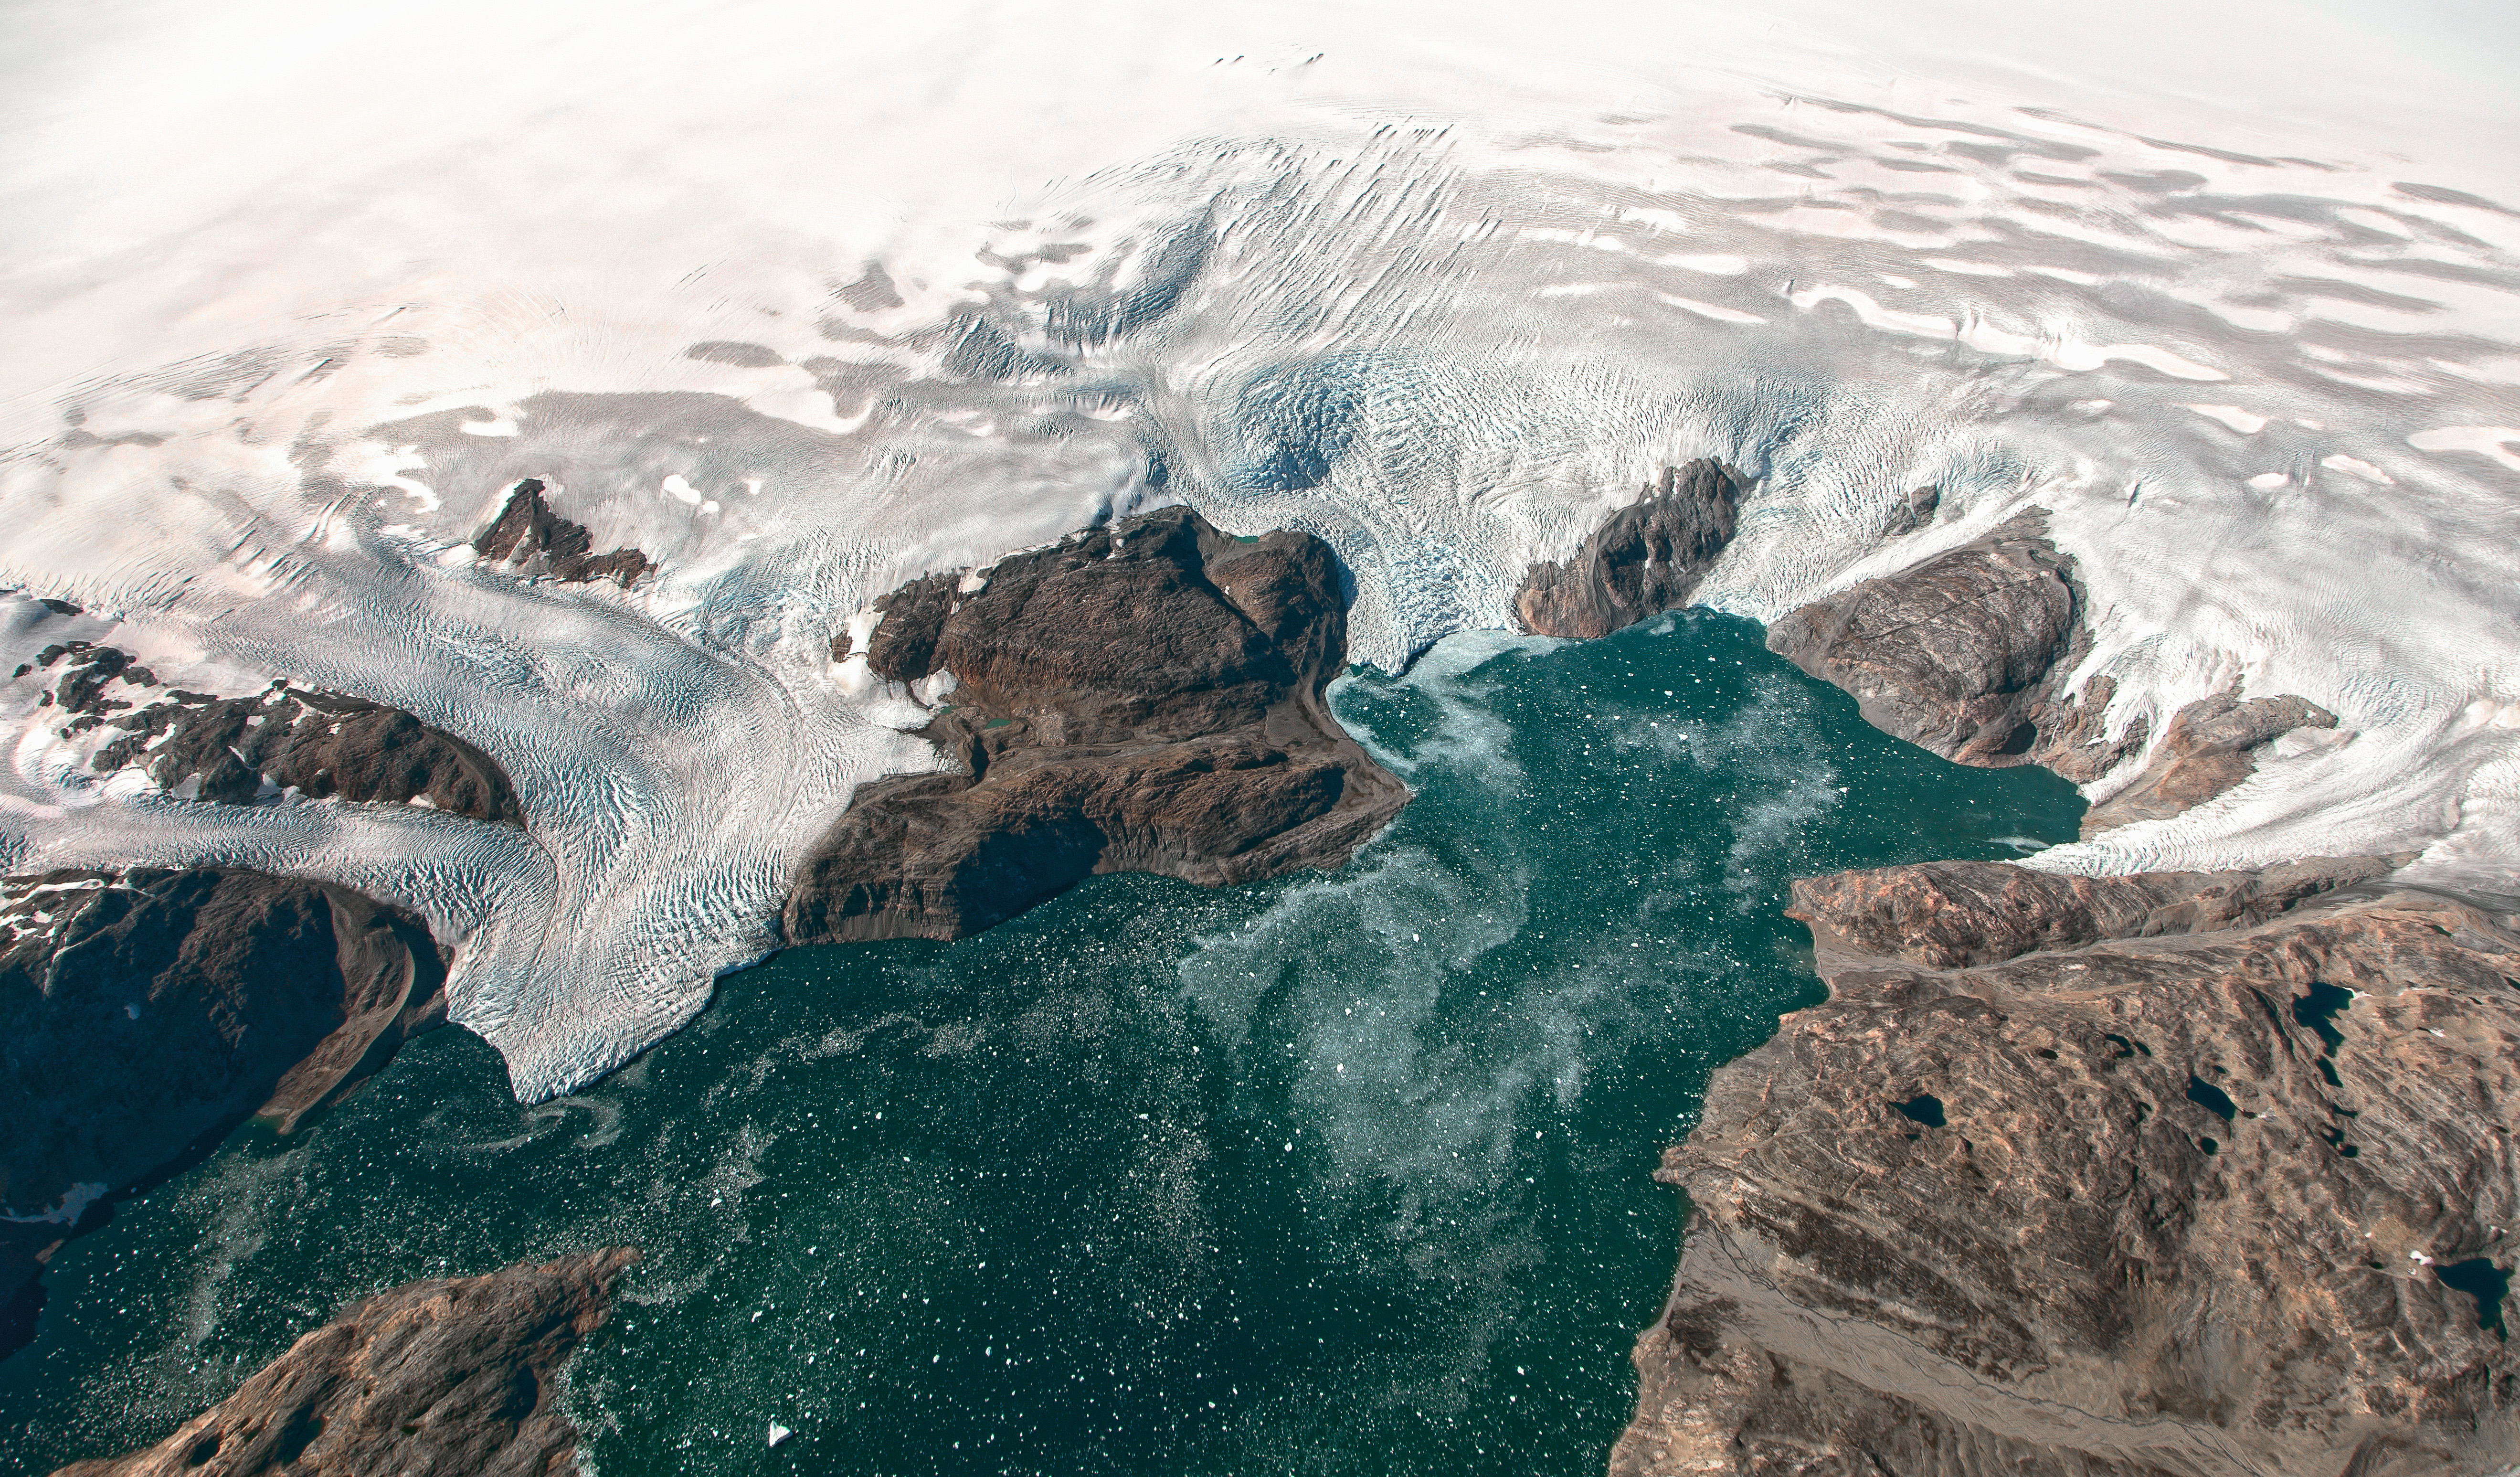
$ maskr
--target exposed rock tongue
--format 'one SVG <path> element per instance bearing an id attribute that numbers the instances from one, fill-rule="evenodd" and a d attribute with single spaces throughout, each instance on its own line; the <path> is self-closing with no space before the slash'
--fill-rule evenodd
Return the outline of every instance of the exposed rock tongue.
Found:
<path id="1" fill-rule="evenodd" d="M 1588 639 L 1600 637 L 1655 614 L 1685 606 L 1703 574 L 1733 536 L 1740 491 L 1733 479 L 1715 462 L 1700 459 L 1683 468 L 1666 468 L 1658 485 L 1648 482 L 1638 501 L 1615 514 L 1568 563 L 1543 562 L 1531 567 L 1515 600 L 1524 627 L 1535 634 Z"/>
<path id="2" fill-rule="evenodd" d="M 100 773 L 141 764 L 160 787 L 203 800 L 246 804 L 262 794 L 265 783 L 312 798 L 339 797 L 353 802 L 417 803 L 475 819 L 522 826 L 525 816 L 512 782 L 497 761 L 473 745 L 393 707 L 334 694 L 277 686 L 261 694 L 227 698 L 179 691 L 110 722 L 128 733 L 99 749 L 90 763 Z"/>
<path id="3" fill-rule="evenodd" d="M 1700 1124 L 1657 1176 L 1687 1189 L 1692 1216 L 1672 1299 L 1638 1346 L 1640 1411 L 1612 1455 L 1612 1473 L 2179 1474 L 2182 1475 L 2501 1473 L 2520 1450 L 2520 1351 L 2504 1342 L 2503 1279 L 2519 1252 L 2520 920 L 2496 904 L 2390 888 L 2365 860 L 2302 864 L 2269 873 L 2060 879 L 1996 864 L 1928 864 L 1796 883 L 1792 913 L 1812 922 L 1830 1001 L 1785 1017 L 1774 1041 L 1714 1074 Z"/>
<path id="4" fill-rule="evenodd" d="M 1792 611 L 1770 627 L 1767 646 L 1808 673 L 1854 694 L 1864 717 L 1877 728 L 1959 762 L 1992 767 L 2036 762 L 2079 783 L 2097 778 L 2143 739 L 2140 727 L 2114 744 L 2099 740 L 2098 723 L 2113 688 L 2102 679 L 2081 703 L 2064 701 L 2056 691 L 2089 648 L 2068 561 L 2045 536 L 2043 516 L 2034 513 L 1892 576 L 1868 581 Z"/>
<path id="5" fill-rule="evenodd" d="M 540 570 L 562 582 L 585 582 L 611 577 L 626 589 L 652 566 L 645 555 L 637 549 L 618 549 L 600 556 L 592 554 L 592 535 L 587 528 L 553 512 L 544 498 L 545 484 L 536 477 L 518 481 L 499 516 L 473 540 L 475 551 L 485 558 Z"/>
<path id="6" fill-rule="evenodd" d="M 2085 838 L 2119 825 L 2173 816 L 2231 788 L 2254 773 L 2256 749 L 2271 739 L 2301 728 L 2334 728 L 2336 716 L 2297 696 L 2241 700 L 2227 693 L 2184 705 L 2173 718 L 2145 770 L 2127 787 L 2088 811 L 2080 828 Z"/>
<path id="7" fill-rule="evenodd" d="M 571 1471 L 578 1432 L 562 1411 L 556 1375 L 575 1348 L 607 1320 L 613 1281 L 638 1253 L 617 1247 L 537 1265 L 519 1264 L 486 1276 L 417 1281 L 371 1297 L 310 1333 L 219 1403 L 152 1448 L 113 1459 L 82 1461 L 61 1469 L 55 1477 L 365 1477 L 371 1474 L 432 1473 L 480 1477 L 556 1477 Z"/>
<path id="8" fill-rule="evenodd" d="M 1321 697 L 1344 658 L 1344 610 L 1328 548 L 1310 535 L 1279 531 L 1247 543 L 1223 536 L 1190 511 L 1172 508 L 1001 561 L 970 595 L 952 574 L 915 581 L 887 597 L 866 653 L 874 673 L 900 682 L 951 673 L 953 708 L 923 732 L 964 766 L 966 773 L 896 778 L 865 785 L 801 870 L 785 916 L 789 939 L 806 942 L 907 936 L 954 938 L 993 925 L 1099 872 L 1149 871 L 1216 886 L 1341 861 L 1405 803 L 1407 790 L 1339 730 Z"/>
<path id="9" fill-rule="evenodd" d="M 382 1066 L 405 1038 L 443 1019 L 443 961 L 420 920 L 340 887 L 218 867 L 186 871 L 61 872 L 0 880 L 0 1207 L 14 1218 L 0 1224 L 0 1304 L 12 1301 L 37 1273 L 36 1257 L 70 1232 L 80 1204 L 161 1174 L 202 1141 L 259 1111 L 283 1132 Z"/>

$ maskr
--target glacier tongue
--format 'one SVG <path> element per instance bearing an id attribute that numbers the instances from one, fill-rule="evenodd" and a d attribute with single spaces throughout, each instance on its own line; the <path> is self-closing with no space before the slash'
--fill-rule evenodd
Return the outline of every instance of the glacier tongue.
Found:
<path id="1" fill-rule="evenodd" d="M 453 1014 L 502 1051 L 520 1096 L 560 1093 L 622 1062 L 704 1005 L 713 976 L 767 952 L 788 871 L 861 780 L 938 762 L 902 732 L 904 698 L 849 681 L 831 647 L 884 590 L 1174 500 L 1238 532 L 1290 524 L 1328 539 L 1358 579 L 1352 658 L 1397 668 L 1448 632 L 1504 626 L 1523 568 L 1564 553 L 1663 466 L 1714 455 L 1757 479 L 1739 532 L 1699 599 L 1763 620 L 2044 506 L 2099 611 L 2087 676 L 2115 677 L 2117 725 L 2227 689 L 2301 695 L 2340 715 L 2338 737 L 2280 745 L 2249 783 L 2193 812 L 2040 854 L 2041 867 L 2252 867 L 2295 855 L 2417 850 L 2436 878 L 2508 874 L 2520 842 L 2520 603 L 2509 565 L 2520 468 L 2520 219 L 2480 185 L 2310 124 L 2277 154 L 2263 119 L 2083 89 L 2068 111 L 2014 71 L 1925 91 L 1817 43 L 1749 43 L 1734 23 L 1635 38 L 1570 22 L 1608 61 L 1522 60 L 1502 23 L 1430 54 L 1382 32 L 1213 52 L 1202 22 L 1068 18 L 1054 37 L 1012 21 L 953 40 L 897 16 L 874 26 L 837 81 L 762 38 L 806 15 L 771 7 L 712 40 L 662 10 L 630 19 L 623 86 L 752 57 L 758 96 L 629 125 L 620 95 L 573 82 L 524 112 L 504 70 L 470 85 L 518 134 L 494 146 L 460 119 L 389 149 L 351 110 L 338 155 L 298 185 L 186 164 L 154 203 L 171 268 L 127 253 L 94 178 L 11 164 L 13 199 L 64 203 L 0 299 L 22 328 L 0 398 L 0 582 L 84 605 L 75 617 L 10 601 L 8 664 L 66 633 L 132 649 L 170 681 L 243 692 L 277 677 L 387 701 L 483 746 L 518 782 L 527 833 L 396 806 L 195 804 L 83 775 L 25 680 L 0 690 L 14 762 L 0 781 L 0 854 L 12 868 L 215 858 L 334 878 L 421 911 L 459 949 Z M 604 548 L 639 547 L 661 566 L 628 592 L 523 580 L 475 560 L 468 543 L 526 475 Z M 130 84 L 70 79 L 29 117 L 100 116 Z M 1893 534 L 1921 486 L 1940 488 L 1940 521 Z M 568 54 L 558 33 L 508 38 L 520 63 Z M 1105 112 L 1073 102 L 1079 78 L 1111 81 Z M 810 151 L 857 140 L 819 174 Z"/>

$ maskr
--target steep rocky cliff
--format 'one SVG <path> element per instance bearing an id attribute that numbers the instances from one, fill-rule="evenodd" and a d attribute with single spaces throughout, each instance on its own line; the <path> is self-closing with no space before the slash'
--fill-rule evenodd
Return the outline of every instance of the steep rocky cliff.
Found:
<path id="1" fill-rule="evenodd" d="M 538 1265 L 518 1264 L 486 1276 L 418 1281 L 370 1297 L 300 1339 L 228 1397 L 155 1446 L 120 1457 L 72 1463 L 55 1477 L 374 1477 L 422 1473 L 468 1477 L 559 1477 L 573 1470 L 577 1432 L 560 1409 L 558 1376 L 564 1362 L 608 1318 L 613 1282 L 637 1252 L 617 1247 Z"/>
<path id="2" fill-rule="evenodd" d="M 593 535 L 585 526 L 554 513 L 545 497 L 546 484 L 536 477 L 518 481 L 497 518 L 474 539 L 474 550 L 483 558 L 529 574 L 543 574 L 564 583 L 613 579 L 626 590 L 654 565 L 639 549 L 616 549 L 601 556 L 593 553 Z"/>
<path id="3" fill-rule="evenodd" d="M 1187 509 L 1167 509 L 999 562 L 975 591 L 959 575 L 928 576 L 888 595 L 863 655 L 877 678 L 925 685 L 953 705 L 922 732 L 959 764 L 960 773 L 898 777 L 864 785 L 799 872 L 785 915 L 793 942 L 967 935 L 1013 916 L 1096 873 L 1144 870 L 1214 886 L 1341 862 L 1406 802 L 1407 790 L 1338 728 L 1321 694 L 1345 658 L 1345 613 L 1329 550 L 1311 535 L 1279 531 L 1248 542 L 1224 536 Z"/>
<path id="4" fill-rule="evenodd" d="M 1740 488 L 1717 463 L 1700 459 L 1683 468 L 1666 468 L 1658 483 L 1647 483 L 1637 502 L 1616 512 L 1564 565 L 1550 560 L 1531 566 L 1516 597 L 1516 609 L 1526 630 L 1538 635 L 1598 639 L 1654 614 L 1686 606 L 1699 580 L 1735 533 Z"/>
<path id="5" fill-rule="evenodd" d="M 2080 784 L 2097 780 L 2145 748 L 2152 727 L 2138 716 L 2113 738 L 2105 731 L 2115 681 L 2100 675 L 2073 694 L 2065 687 L 2092 649 L 2091 612 L 2070 559 L 2047 537 L 2044 513 L 2034 510 L 1978 538 L 1889 576 L 1868 580 L 1793 610 L 1771 626 L 1767 646 L 1810 674 L 1855 694 L 1864 717 L 1876 727 L 1958 762 L 1985 767 L 2037 764 Z M 2143 774 L 2086 818 L 2085 835 L 2131 822 L 2172 816 L 2236 785 L 2254 771 L 2256 750 L 2283 733 L 2305 727 L 2334 727 L 2336 717 L 2295 695 L 2243 700 L 2228 693 L 2188 704 L 2173 716 Z"/>
<path id="6" fill-rule="evenodd" d="M 1930 864 L 1798 882 L 1791 912 L 1812 924 L 1829 1002 L 1786 1017 L 1773 1042 L 1716 1073 L 1698 1126 L 1658 1175 L 1688 1192 L 1691 1221 L 1672 1299 L 1639 1345 L 1640 1410 L 1610 1462 L 1613 1473 L 2179 1474 L 2352 1477 L 2501 1472 L 2520 1455 L 2520 1357 L 2505 1340 L 2504 1293 L 2520 1238 L 2520 922 L 2511 903 L 2391 887 L 2368 860 L 2304 864 L 2268 873 L 2063 878 L 1998 864 Z"/>
<path id="7" fill-rule="evenodd" d="M 284 1133 L 380 1068 L 408 1036 L 443 1020 L 444 963 L 425 925 L 413 917 L 338 886 L 223 868 L 57 873 L 0 879 L 0 1305 L 23 1299 L 51 1247 L 73 1231 L 85 1207 L 164 1172 L 204 1141 L 257 1112 Z M 11 1347 L 28 1334 L 22 1313 Z"/>
<path id="8" fill-rule="evenodd" d="M 1854 694 L 1864 717 L 1877 728 L 1955 760 L 1988 767 L 2037 762 L 2080 783 L 2097 778 L 2143 741 L 2140 726 L 2114 742 L 2103 738 L 2099 725 L 2113 688 L 2103 678 L 2077 701 L 2058 691 L 2090 647 L 2084 602 L 2072 578 L 2071 563 L 2046 536 L 2044 516 L 2033 513 L 1891 576 L 1862 583 L 1792 611 L 1771 626 L 1767 646 L 1805 671 Z"/>
<path id="9" fill-rule="evenodd" d="M 2121 825 L 2176 815 L 2232 788 L 2255 772 L 2257 751 L 2273 738 L 2302 728 L 2333 729 L 2336 716 L 2297 696 L 2242 700 L 2226 693 L 2185 705 L 2174 715 L 2146 767 L 2129 785 L 2088 811 L 2081 826 L 2085 837 Z"/>

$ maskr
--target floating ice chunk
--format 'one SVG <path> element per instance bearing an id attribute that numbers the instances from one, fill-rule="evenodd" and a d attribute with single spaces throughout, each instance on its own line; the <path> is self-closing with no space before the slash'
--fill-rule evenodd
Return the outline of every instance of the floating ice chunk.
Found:
<path id="1" fill-rule="evenodd" d="M 1840 301 L 1852 308 L 1863 325 L 1889 333 L 1947 338 L 1957 336 L 1959 328 L 1952 319 L 1883 308 L 1870 294 L 1849 288 L 1825 284 L 1788 294 L 1788 300 L 1799 309 L 1810 310 L 1826 301 Z"/>
<path id="2" fill-rule="evenodd" d="M 2288 485 L 2291 480 L 2290 476 L 2284 472 L 2271 471 L 2258 474 L 2248 478 L 2248 485 L 2256 489 L 2270 491 Z"/>
<path id="3" fill-rule="evenodd" d="M 2372 464 L 2339 453 L 2323 458 L 2320 465 L 2329 469 L 2345 472 L 2385 485 L 2395 485 L 2394 480 L 2386 471 Z"/>
<path id="4" fill-rule="evenodd" d="M 2235 405 L 2185 403 L 2182 408 L 2220 423 L 2242 434 L 2257 434 L 2269 422 L 2270 418 L 2252 414 Z"/>
<path id="5" fill-rule="evenodd" d="M 1938 271 L 1958 275 L 1997 278 L 2008 278 L 2015 275 L 2011 268 L 1998 264 L 1944 257 L 1930 257 L 1922 260 L 1920 265 Z"/>
<path id="6" fill-rule="evenodd" d="M 2520 429 L 2507 426 L 2448 426 L 2407 436 L 2408 444 L 2426 451 L 2469 451 L 2488 458 L 2510 470 L 2520 470 L 2520 455 L 2513 451 L 2514 443 L 2520 443 Z"/>
<path id="7" fill-rule="evenodd" d="M 690 506 L 697 507 L 702 502 L 702 496 L 689 481 L 684 474 L 676 473 L 665 476 L 660 489 L 667 495 Z"/>
<path id="8" fill-rule="evenodd" d="M 1665 304 L 1716 322 L 1746 326 L 1764 325 L 1769 320 L 1742 310 L 1724 307 L 1673 294 L 1657 292 L 1656 297 Z"/>
<path id="9" fill-rule="evenodd" d="M 1653 259 L 1656 264 L 1676 267 L 1703 275 L 1726 276 L 1741 276 L 1748 270 L 1748 260 L 1740 255 L 1727 253 L 1671 254 Z"/>
<path id="10" fill-rule="evenodd" d="M 776 1448 L 794 1434 L 791 1429 L 775 1420 L 768 1423 L 767 1432 L 767 1445 L 772 1448 Z"/>

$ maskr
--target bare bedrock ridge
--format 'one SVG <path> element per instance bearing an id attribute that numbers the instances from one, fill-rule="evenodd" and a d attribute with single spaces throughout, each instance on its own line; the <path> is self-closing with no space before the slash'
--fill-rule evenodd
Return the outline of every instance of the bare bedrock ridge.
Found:
<path id="1" fill-rule="evenodd" d="M 2503 1338 L 2520 1182 L 2511 1101 L 2520 1085 L 2520 919 L 2508 901 L 2462 899 L 2387 883 L 2392 859 L 2315 860 L 2254 873 L 2077 878 L 1994 863 L 1932 863 L 1796 882 L 1791 916 L 1811 923 L 1829 1003 L 1785 1017 L 1774 1041 L 1714 1074 L 1700 1124 L 1657 1175 L 1686 1191 L 1691 1215 L 1674 1293 L 1639 1345 L 1640 1408 L 1610 1460 L 1613 1474 L 2146 1474 L 2361 1477 L 2504 1470 L 2520 1454 L 2520 1366 Z M 2087 818 L 2084 832 L 2177 815 L 2244 782 L 2272 738 L 2337 719 L 2298 696 L 2219 694 L 2108 735 L 2109 679 L 2067 691 L 2092 643 L 2088 596 L 2035 511 L 1975 539 L 1804 605 L 1771 626 L 1769 648 L 1852 694 L 1872 725 L 1962 764 L 2040 764 L 2074 782 L 2123 781 Z M 1535 566 L 1517 605 L 1535 632 L 1591 637 L 1686 602 L 1732 528 L 1738 487 L 1705 462 L 1670 473 L 1597 533 L 1570 563 Z M 1893 537 L 1927 527 L 1940 500 L 1923 489 L 1897 513 Z"/>
<path id="2" fill-rule="evenodd" d="M 118 648 L 70 641 L 47 647 L 11 678 L 46 681 L 38 705 L 62 715 L 61 735 L 72 738 L 106 728 L 117 734 L 98 747 L 89 764 L 99 774 L 140 768 L 160 788 L 183 798 L 236 804 L 291 793 L 303 798 L 424 805 L 474 819 L 522 826 L 525 814 L 505 769 L 479 748 L 396 708 L 353 696 L 275 683 L 262 693 L 233 697 L 160 687 L 155 674 Z"/>
<path id="3" fill-rule="evenodd" d="M 925 681 L 948 706 L 921 733 L 948 755 L 954 772 L 889 778 L 863 785 L 800 870 L 785 912 L 786 936 L 797 943 L 910 937 L 956 939 L 1004 920 L 1100 872 L 1148 871 L 1213 887 L 1341 863 L 1405 804 L 1409 792 L 1337 726 L 1322 695 L 1345 658 L 1345 605 L 1330 550 L 1312 535 L 1279 530 L 1247 541 L 1224 535 L 1188 509 L 1172 508 L 1075 535 L 1054 547 L 1006 559 L 980 575 L 931 574 L 890 593 L 863 653 L 874 676 L 902 684 Z"/>
<path id="4" fill-rule="evenodd" d="M 607 1320 L 614 1280 L 638 1253 L 615 1247 L 539 1265 L 518 1264 L 485 1276 L 417 1281 L 368 1298 L 303 1337 L 222 1401 L 151 1448 L 110 1459 L 81 1461 L 58 1470 L 59 1477 L 395 1477 L 412 1473 L 463 1474 L 467 1477 L 557 1477 L 574 1471 L 577 1431 L 561 1410 L 557 1375 L 571 1353 Z"/>
<path id="5" fill-rule="evenodd" d="M 443 1021 L 445 962 L 420 919 L 340 886 L 218 867 L 59 873 L 0 877 L 0 1206 L 19 1219 L 0 1224 L 0 1355 L 31 1338 L 42 1263 L 81 1221 L 81 1210 L 177 1170 L 248 1117 L 259 1115 L 285 1134 L 380 1068 L 407 1037 Z"/>
<path id="6" fill-rule="evenodd" d="M 2067 878 L 1996 863 L 1931 863 L 1797 882 L 1790 913 L 1811 923 L 1829 1003 L 1786 1016 L 1775 1040 L 1715 1074 L 1700 1124 L 1657 1175 L 1687 1191 L 1692 1217 L 1667 1310 L 1639 1342 L 1640 1410 L 1610 1461 L 1613 1473 L 2279 1474 L 2323 1477 L 2501 1472 L 2520 1453 L 2520 1359 L 2506 1342 L 2501 1275 L 2513 1261 L 2520 1181 L 2510 1109 L 2520 1077 L 2520 917 L 2492 904 L 2388 885 L 2383 861 L 2309 862 L 2261 873 Z"/>

